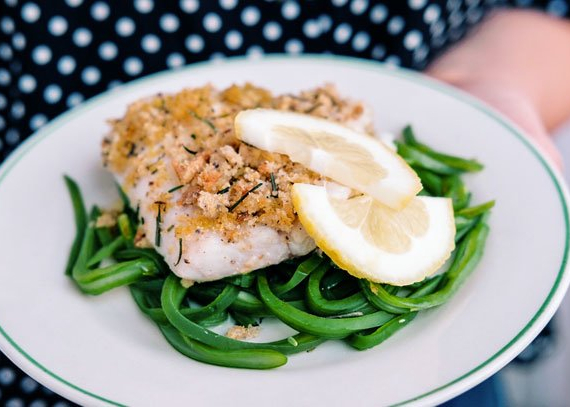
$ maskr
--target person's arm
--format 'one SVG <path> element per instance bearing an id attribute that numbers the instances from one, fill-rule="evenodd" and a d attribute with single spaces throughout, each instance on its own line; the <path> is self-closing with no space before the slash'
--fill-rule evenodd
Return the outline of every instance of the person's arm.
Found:
<path id="1" fill-rule="evenodd" d="M 570 22 L 552 17 L 542 12 L 506 9 L 495 12 L 484 21 L 477 29 L 431 64 L 426 71 L 427 74 L 465 90 L 487 102 L 508 116 L 531 135 L 559 165 L 560 157 L 548 136 L 548 131 L 552 130 L 570 117 Z"/>

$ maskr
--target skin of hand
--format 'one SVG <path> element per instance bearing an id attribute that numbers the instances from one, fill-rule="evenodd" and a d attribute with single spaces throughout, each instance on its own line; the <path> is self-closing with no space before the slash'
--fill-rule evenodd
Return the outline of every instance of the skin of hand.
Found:
<path id="1" fill-rule="evenodd" d="M 487 103 L 508 117 L 532 137 L 546 154 L 558 167 L 562 167 L 562 160 L 548 133 L 570 117 L 570 23 L 535 11 L 505 9 L 493 13 L 468 36 L 433 62 L 426 71 L 428 75 L 462 89 Z"/>

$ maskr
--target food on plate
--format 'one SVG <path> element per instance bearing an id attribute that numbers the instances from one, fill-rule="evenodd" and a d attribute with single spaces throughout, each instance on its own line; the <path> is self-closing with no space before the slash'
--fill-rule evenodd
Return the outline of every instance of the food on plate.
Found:
<path id="1" fill-rule="evenodd" d="M 286 355 L 310 350 L 330 339 L 341 339 L 359 351 L 378 345 L 411 321 L 419 311 L 445 303 L 456 291 L 481 259 L 488 230 L 487 221 L 493 201 L 469 207 L 471 196 L 460 175 L 482 170 L 480 162 L 440 153 L 416 139 L 410 126 L 404 129 L 395 151 L 374 137 L 370 109 L 362 103 L 340 97 L 332 85 L 298 93 L 274 96 L 268 91 L 248 84 L 219 90 L 207 85 L 170 95 L 161 94 L 132 103 L 123 118 L 111 121 L 111 131 L 103 141 L 103 163 L 116 177 L 124 207 L 119 210 L 102 210 L 94 206 L 88 215 L 78 186 L 69 176 L 65 180 L 73 202 L 77 232 L 65 271 L 83 292 L 95 295 L 126 284 L 141 311 L 156 323 L 168 342 L 178 351 L 198 361 L 224 366 L 261 369 L 278 367 L 287 362 Z M 261 343 L 246 341 L 257 334 L 262 318 L 274 317 L 299 332 L 280 341 Z M 216 332 L 208 327 L 224 325 L 226 336 Z"/>

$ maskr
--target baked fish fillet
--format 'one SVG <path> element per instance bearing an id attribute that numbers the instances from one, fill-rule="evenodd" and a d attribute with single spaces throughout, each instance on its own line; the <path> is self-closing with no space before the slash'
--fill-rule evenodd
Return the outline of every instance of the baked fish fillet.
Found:
<path id="1" fill-rule="evenodd" d="M 274 96 L 266 90 L 247 84 L 218 91 L 211 86 L 189 89 L 170 95 L 159 94 L 131 104 L 123 118 L 111 121 L 112 130 L 103 142 L 103 163 L 114 175 L 140 216 L 141 225 L 137 233 L 137 245 L 155 248 L 178 277 L 198 282 L 211 281 L 280 263 L 289 258 L 305 255 L 315 248 L 315 243 L 306 233 L 298 220 L 291 202 L 290 189 L 295 182 L 323 184 L 326 179 L 281 155 L 268 153 L 240 142 L 234 136 L 233 123 L 235 115 L 242 110 L 261 107 L 305 113 L 342 123 L 355 129 L 371 133 L 371 115 L 363 104 L 340 98 L 332 85 L 291 95 Z"/>

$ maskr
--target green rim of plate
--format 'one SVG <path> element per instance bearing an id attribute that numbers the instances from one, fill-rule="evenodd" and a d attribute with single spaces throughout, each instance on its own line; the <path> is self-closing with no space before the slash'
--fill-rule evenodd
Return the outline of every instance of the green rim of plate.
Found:
<path id="1" fill-rule="evenodd" d="M 286 55 L 267 55 L 260 62 L 270 61 L 275 62 L 296 60 L 306 62 L 317 62 L 328 61 L 332 63 L 362 68 L 405 79 L 416 84 L 430 88 L 460 101 L 483 113 L 504 127 L 528 148 L 544 167 L 555 186 L 562 205 L 566 232 L 563 258 L 554 284 L 544 302 L 531 319 L 516 336 L 492 356 L 468 372 L 444 385 L 410 399 L 397 403 L 397 406 L 419 401 L 442 391 L 472 376 L 503 355 L 533 328 L 543 328 L 535 325 L 550 305 L 555 295 L 562 289 L 561 284 L 566 271 L 570 238 L 568 206 L 564 189 L 551 166 L 533 143 L 511 123 L 501 115 L 470 96 L 447 85 L 426 78 L 418 73 L 401 68 L 395 69 L 378 62 L 356 58 L 332 55 L 300 55 L 295 57 Z M 77 116 L 91 109 L 96 105 L 115 95 L 115 91 L 111 90 L 96 96 L 74 109 L 67 112 L 52 121 L 45 127 L 22 143 L 0 167 L 0 184 L 23 157 L 43 140 Z M 0 325 L 0 332 L 9 343 L 23 356 L 36 367 L 54 379 L 74 390 L 98 400 L 117 406 L 125 405 L 95 394 L 64 379 L 38 362 L 15 342 Z M 165 76 L 206 68 L 214 62 L 205 61 L 192 64 L 176 71 L 169 70 L 153 74 L 133 81 L 120 87 L 120 92 L 124 93 L 145 86 L 151 82 L 160 80 Z M 257 62 L 242 56 L 229 58 L 222 62 L 225 66 L 236 64 L 249 63 L 253 64 Z M 545 325 L 547 321 L 541 321 Z"/>

